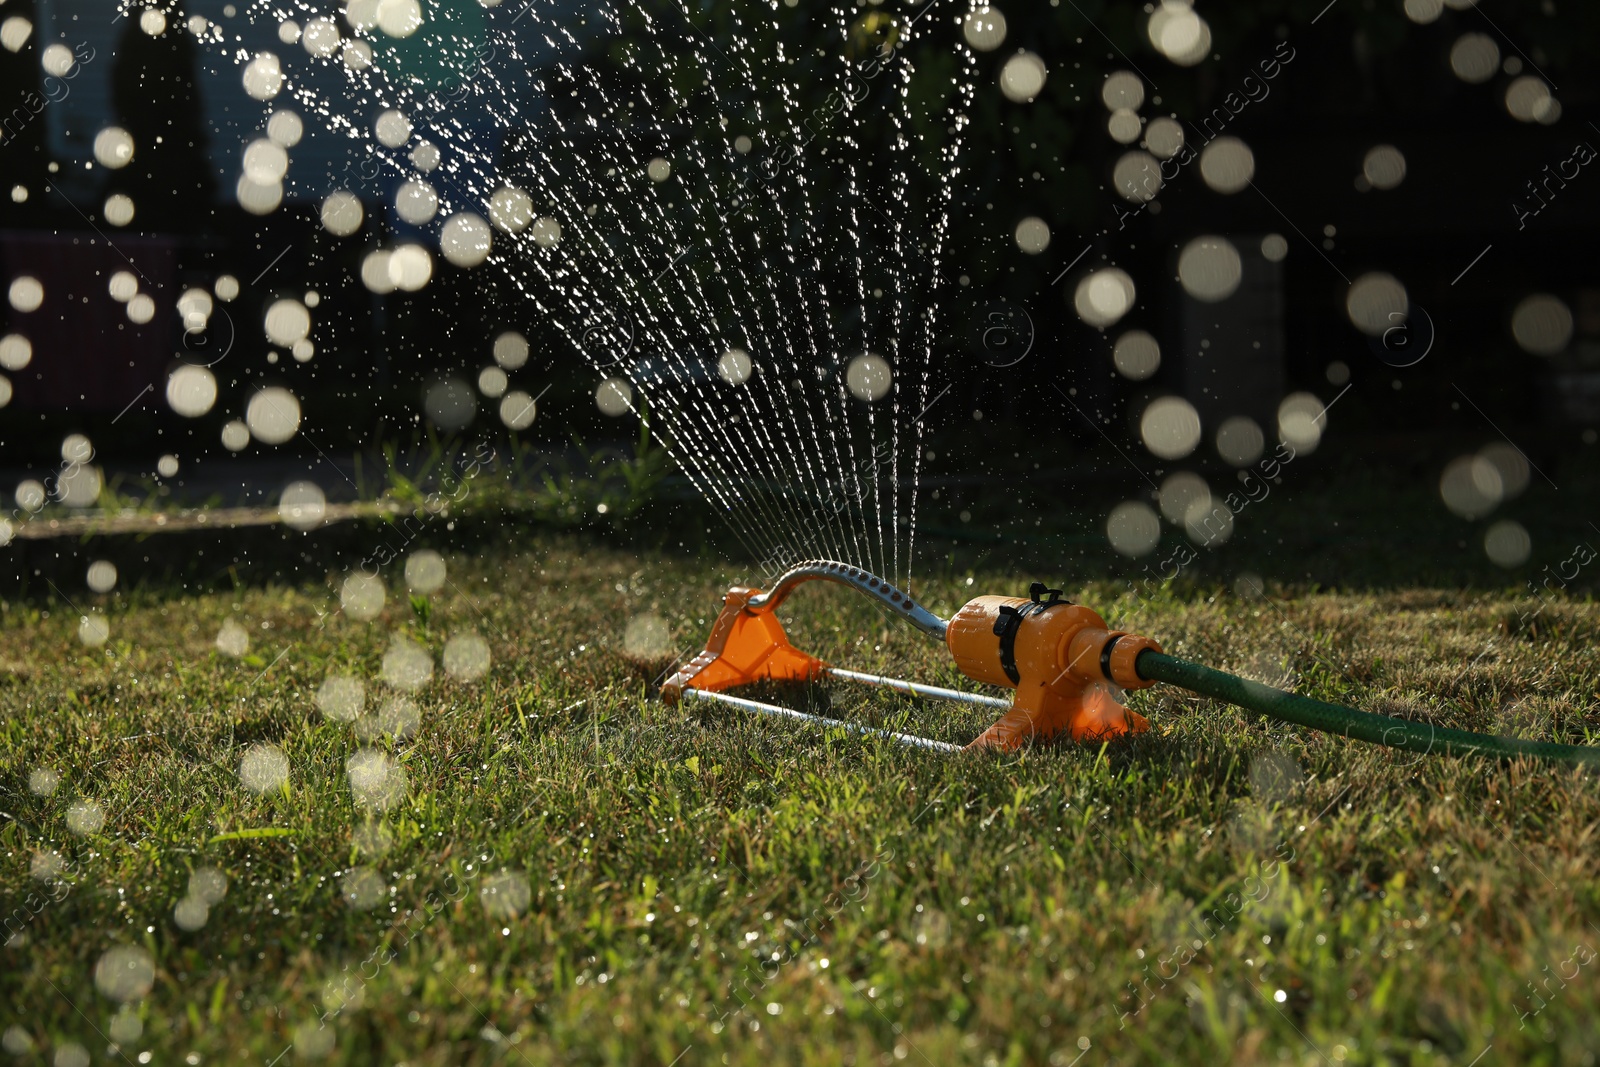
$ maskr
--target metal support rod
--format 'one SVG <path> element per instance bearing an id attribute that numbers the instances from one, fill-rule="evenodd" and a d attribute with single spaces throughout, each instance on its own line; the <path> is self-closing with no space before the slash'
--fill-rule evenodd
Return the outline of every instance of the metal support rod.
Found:
<path id="1" fill-rule="evenodd" d="M 791 709 L 717 692 L 687 688 L 683 692 L 684 696 L 721 703 L 758 713 L 812 723 L 830 727 L 839 727 L 852 732 L 889 738 L 910 746 L 945 752 L 958 752 L 962 750 L 960 746 L 892 731 L 869 727 L 801 712 Z"/>
<path id="2" fill-rule="evenodd" d="M 960 691 L 858 672 L 836 667 L 827 667 L 823 672 L 829 676 L 923 696 L 950 700 L 977 705 L 1007 709 L 1012 708 L 1012 701 L 1005 699 Z"/>

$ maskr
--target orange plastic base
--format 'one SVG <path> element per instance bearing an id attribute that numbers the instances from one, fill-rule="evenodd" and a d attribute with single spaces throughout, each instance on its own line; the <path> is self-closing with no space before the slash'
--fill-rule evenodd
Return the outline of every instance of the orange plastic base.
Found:
<path id="1" fill-rule="evenodd" d="M 1105 685 L 1090 685 L 1072 695 L 1063 695 L 1051 688 L 1037 684 L 1018 689 L 1011 710 L 966 748 L 1014 750 L 1033 740 L 1048 741 L 1065 732 L 1073 741 L 1095 743 L 1146 731 L 1150 727 L 1147 719 L 1120 704 Z"/>
<path id="2" fill-rule="evenodd" d="M 662 697 L 669 703 L 676 703 L 685 687 L 709 691 L 719 691 L 763 680 L 798 681 L 809 682 L 819 678 L 826 666 L 824 662 L 793 647 L 775 614 L 769 610 L 756 612 L 746 609 L 750 598 L 760 594 L 760 590 L 735 586 L 725 597 L 725 605 L 714 626 L 705 649 L 671 676 L 662 687 Z"/>

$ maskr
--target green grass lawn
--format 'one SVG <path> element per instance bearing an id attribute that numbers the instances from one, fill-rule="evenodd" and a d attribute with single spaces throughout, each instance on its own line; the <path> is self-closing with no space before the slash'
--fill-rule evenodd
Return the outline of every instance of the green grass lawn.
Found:
<path id="1" fill-rule="evenodd" d="M 75 609 L 37 599 L 8 603 L 0 620 L 0 886 L 10 936 L 0 958 L 0 1030 L 17 1063 L 752 1064 L 1470 1063 L 1593 1063 L 1600 1044 L 1599 792 L 1591 771 L 1416 756 L 1287 728 L 1164 686 L 1128 695 L 1154 729 L 1129 744 L 950 757 L 704 706 L 666 707 L 649 694 L 674 655 L 700 645 L 726 587 L 749 576 L 713 564 L 548 539 L 449 561 L 449 582 L 427 602 L 408 603 L 395 565 L 381 616 L 356 622 L 321 584 L 201 594 L 142 590 L 102 600 L 110 640 L 86 648 Z M 1529 623 L 1527 596 L 1423 590 L 1341 594 L 1274 588 L 1254 599 L 1199 581 L 1136 598 L 1108 582 L 1068 591 L 1118 625 L 1152 634 L 1173 654 L 1366 709 L 1511 735 L 1600 740 L 1600 607 L 1561 599 Z M 960 685 L 940 647 L 843 590 L 809 585 L 784 609 L 795 643 L 843 666 Z M 979 711 L 836 687 L 768 695 L 837 716 L 965 743 L 993 718 Z M 948 569 L 921 576 L 916 595 L 944 614 L 977 592 L 1020 593 L 1037 574 Z M 317 699 L 330 675 L 361 680 L 366 698 L 355 722 L 329 717 Z M 476 679 L 473 659 L 468 631 L 485 639 L 493 663 Z"/>

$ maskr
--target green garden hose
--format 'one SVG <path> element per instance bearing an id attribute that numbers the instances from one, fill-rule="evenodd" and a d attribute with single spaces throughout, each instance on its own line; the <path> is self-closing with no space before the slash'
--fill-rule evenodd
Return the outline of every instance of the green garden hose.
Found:
<path id="1" fill-rule="evenodd" d="M 1359 740 L 1417 752 L 1507 758 L 1526 756 L 1575 762 L 1600 763 L 1600 747 L 1573 745 L 1494 736 L 1370 713 L 1293 694 L 1148 649 L 1138 655 L 1135 666 L 1141 678 L 1175 685 L 1276 719 Z"/>

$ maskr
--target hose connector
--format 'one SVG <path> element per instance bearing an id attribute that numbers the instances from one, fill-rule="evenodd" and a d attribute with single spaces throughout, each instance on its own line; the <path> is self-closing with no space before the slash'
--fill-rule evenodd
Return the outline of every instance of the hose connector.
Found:
<path id="1" fill-rule="evenodd" d="M 984 595 L 967 603 L 948 623 L 945 640 L 960 670 L 973 680 L 1016 689 L 1012 710 L 968 747 L 1015 749 L 1032 739 L 1049 740 L 1064 732 L 1077 741 L 1098 741 L 1146 731 L 1149 721 L 1118 703 L 1112 689 L 1141 689 L 1153 683 L 1141 678 L 1133 665 L 1140 652 L 1161 649 L 1151 638 L 1111 630 L 1095 611 L 1060 598 L 1060 592 L 1035 585 L 1030 599 Z"/>

